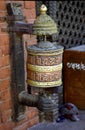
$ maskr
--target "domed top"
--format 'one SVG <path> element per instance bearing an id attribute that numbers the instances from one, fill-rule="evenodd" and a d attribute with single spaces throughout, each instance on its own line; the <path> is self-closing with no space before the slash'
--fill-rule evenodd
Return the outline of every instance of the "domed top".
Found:
<path id="1" fill-rule="evenodd" d="M 38 35 L 51 35 L 58 32 L 57 26 L 53 19 L 48 15 L 46 14 L 47 8 L 44 4 L 43 4 L 40 9 L 40 14 L 34 22 L 33 29 L 33 34 Z"/>

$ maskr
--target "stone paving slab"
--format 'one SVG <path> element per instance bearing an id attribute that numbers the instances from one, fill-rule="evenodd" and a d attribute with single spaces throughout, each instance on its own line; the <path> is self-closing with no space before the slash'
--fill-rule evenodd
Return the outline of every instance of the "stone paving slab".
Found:
<path id="1" fill-rule="evenodd" d="M 55 122 L 51 123 L 40 123 L 36 125 L 35 125 L 32 127 L 26 130 L 85 130 L 85 111 L 80 111 L 80 120 L 76 122 L 75 122 L 68 120 L 64 120 L 64 122 L 59 123 Z"/>

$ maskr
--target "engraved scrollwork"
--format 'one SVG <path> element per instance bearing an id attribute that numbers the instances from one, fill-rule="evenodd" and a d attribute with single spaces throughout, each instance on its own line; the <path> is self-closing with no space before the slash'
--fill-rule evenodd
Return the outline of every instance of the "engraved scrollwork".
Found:
<path id="1" fill-rule="evenodd" d="M 28 79 L 32 80 L 45 82 L 56 81 L 61 78 L 61 70 L 57 71 L 58 72 L 48 73 L 44 73 L 40 72 L 39 74 L 39 72 L 35 72 L 28 70 L 30 74 L 29 76 L 28 74 Z"/>
<path id="2" fill-rule="evenodd" d="M 42 65 L 50 66 L 60 64 L 62 60 L 62 54 L 60 54 L 56 56 L 57 55 L 53 56 L 34 56 L 29 54 L 28 57 L 28 58 L 27 62 L 34 65 L 40 65 L 44 66 Z"/>

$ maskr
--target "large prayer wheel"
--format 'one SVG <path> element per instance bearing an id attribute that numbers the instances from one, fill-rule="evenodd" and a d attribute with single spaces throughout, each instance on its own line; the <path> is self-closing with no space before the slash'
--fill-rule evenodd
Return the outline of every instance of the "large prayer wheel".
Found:
<path id="1" fill-rule="evenodd" d="M 58 43 L 54 42 L 54 43 L 47 40 L 47 35 L 49 39 L 53 34 L 58 33 L 58 29 L 57 26 L 54 21 L 50 16 L 46 14 L 47 8 L 45 5 L 42 5 L 40 9 L 40 14 L 36 19 L 34 22 L 33 29 L 33 34 L 38 36 L 38 43 L 35 45 L 29 46 L 27 49 L 27 82 L 28 86 L 33 87 L 39 88 L 39 92 L 38 94 L 42 97 L 44 94 L 45 100 L 40 101 L 41 110 L 39 112 L 39 117 L 40 121 L 54 121 L 57 119 L 58 115 L 58 95 L 54 89 L 62 84 L 62 61 L 63 47 L 56 44 Z M 49 104 L 51 104 L 51 107 L 49 107 Z M 51 90 L 52 87 L 52 92 Z M 42 110 L 47 110 L 45 111 Z M 53 109 L 50 109 L 51 108 Z"/>

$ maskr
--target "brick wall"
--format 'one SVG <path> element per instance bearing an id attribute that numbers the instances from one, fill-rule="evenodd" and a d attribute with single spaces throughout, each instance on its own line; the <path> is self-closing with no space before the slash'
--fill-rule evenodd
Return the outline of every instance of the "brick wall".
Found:
<path id="1" fill-rule="evenodd" d="M 7 32 L 2 32 L 1 28 L 6 27 L 7 27 L 7 22 L 5 21 L 0 21 L 0 130 L 25 130 L 29 127 L 33 126 L 34 124 L 38 123 L 38 113 L 36 109 L 37 108 L 27 108 L 26 112 L 25 113 L 25 118 L 22 120 L 18 122 L 13 122 L 11 118 L 12 114 L 12 102 L 10 90 L 10 82 L 11 76 L 10 78 L 11 69 L 10 62 L 11 64 L 10 57 L 10 48 L 9 33 Z M 16 0 L 16 2 L 20 2 L 22 3 L 22 7 L 23 15 L 27 17 L 26 18 L 27 22 L 33 22 L 36 16 L 35 9 L 35 1 L 23 1 L 25 0 L 20 1 Z M 8 15 L 7 14 L 6 7 L 6 3 L 10 1 L 6 0 L 0 0 L 0 17 Z M 24 35 L 24 45 L 30 45 L 36 43 L 36 37 L 31 35 Z"/>

